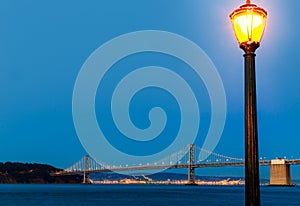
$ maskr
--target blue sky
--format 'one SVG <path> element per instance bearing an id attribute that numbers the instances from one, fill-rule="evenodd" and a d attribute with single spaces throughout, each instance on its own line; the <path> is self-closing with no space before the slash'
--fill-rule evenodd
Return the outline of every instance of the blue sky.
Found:
<path id="1" fill-rule="evenodd" d="M 89 55 L 102 44 L 113 38 L 125 33 L 142 30 L 163 30 L 179 34 L 198 44 L 209 56 L 216 66 L 224 85 L 227 102 L 227 117 L 223 135 L 214 152 L 236 157 L 243 157 L 244 151 L 243 106 L 244 102 L 243 89 L 243 52 L 239 48 L 232 31 L 228 15 L 244 2 L 240 1 L 208 0 L 163 0 L 142 1 L 138 0 L 119 1 L 115 0 L 87 1 L 30 1 L 5 0 L 0 2 L 0 58 L 1 62 L 0 73 L 0 140 L 0 161 L 41 162 L 64 168 L 75 162 L 85 154 L 75 131 L 72 116 L 72 96 L 74 84 L 81 67 Z M 268 11 L 267 27 L 260 47 L 257 51 L 256 67 L 257 71 L 257 90 L 260 156 L 271 158 L 279 157 L 300 158 L 299 148 L 300 144 L 299 118 L 300 114 L 300 85 L 298 81 L 300 74 L 299 48 L 300 42 L 298 35 L 300 31 L 299 15 L 300 2 L 296 0 L 286 2 L 281 0 L 263 1 L 253 1 Z M 242 169 L 227 169 L 203 170 L 203 174 L 243 174 Z M 300 166 L 292 166 L 292 175 L 300 179 Z M 167 61 L 158 56 L 155 60 L 161 63 Z M 269 171 L 263 168 L 262 175 L 266 176 Z M 209 108 L 203 108 L 204 118 Z M 208 123 L 204 120 L 204 128 Z M 129 59 L 127 65 L 131 66 Z M 195 142 L 201 143 L 201 139 Z"/>

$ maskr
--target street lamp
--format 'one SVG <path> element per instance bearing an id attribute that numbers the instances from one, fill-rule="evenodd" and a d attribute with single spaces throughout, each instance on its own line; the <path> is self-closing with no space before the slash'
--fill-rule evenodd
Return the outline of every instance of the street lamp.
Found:
<path id="1" fill-rule="evenodd" d="M 230 17 L 235 35 L 239 43 L 241 49 L 245 52 L 244 56 L 245 68 L 245 181 L 246 185 L 245 196 L 246 206 L 260 206 L 259 166 L 258 145 L 257 119 L 256 96 L 255 62 L 255 50 L 260 46 L 260 42 L 265 29 L 266 23 L 267 12 L 263 9 L 251 3 L 250 0 L 247 0 L 245 4 L 231 13 Z"/>

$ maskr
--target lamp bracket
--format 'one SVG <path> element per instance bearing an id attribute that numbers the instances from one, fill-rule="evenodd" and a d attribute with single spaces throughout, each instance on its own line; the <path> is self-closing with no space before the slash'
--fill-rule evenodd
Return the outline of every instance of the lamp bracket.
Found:
<path id="1" fill-rule="evenodd" d="M 259 42 L 247 42 L 240 44 L 240 48 L 246 53 L 244 54 L 254 54 L 257 48 L 259 48 L 260 44 Z"/>

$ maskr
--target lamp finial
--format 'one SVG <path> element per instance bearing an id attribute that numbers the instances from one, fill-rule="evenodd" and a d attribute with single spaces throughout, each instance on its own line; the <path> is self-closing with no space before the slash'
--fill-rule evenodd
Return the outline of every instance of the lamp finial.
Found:
<path id="1" fill-rule="evenodd" d="M 251 4 L 251 1 L 250 0 L 246 0 L 246 4 Z"/>

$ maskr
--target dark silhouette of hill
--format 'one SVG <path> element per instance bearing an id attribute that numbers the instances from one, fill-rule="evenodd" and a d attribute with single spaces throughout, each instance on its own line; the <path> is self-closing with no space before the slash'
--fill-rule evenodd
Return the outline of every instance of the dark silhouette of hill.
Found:
<path id="1" fill-rule="evenodd" d="M 44 184 L 54 183 L 58 184 L 73 183 L 82 183 L 82 176 L 78 175 L 66 176 L 51 176 L 50 173 L 53 172 L 61 171 L 61 169 L 56 168 L 52 166 L 44 164 L 30 163 L 17 163 L 8 162 L 4 163 L 0 163 L 0 183 L 18 183 L 25 184 L 29 183 Z"/>

